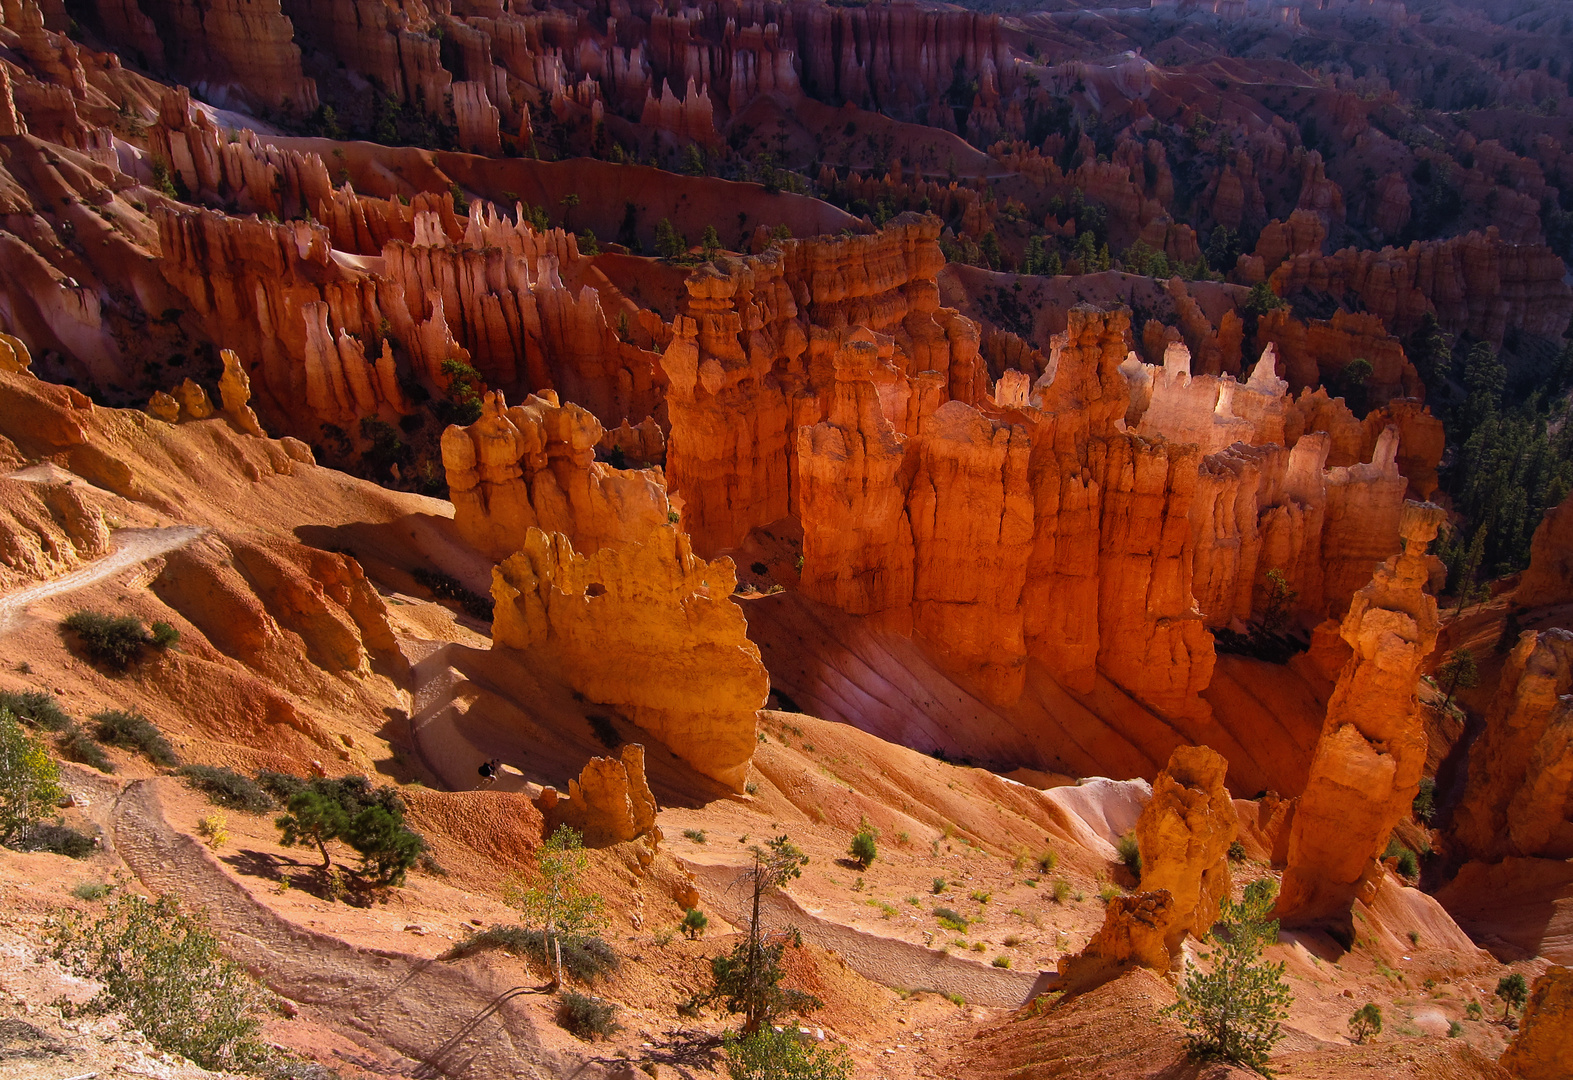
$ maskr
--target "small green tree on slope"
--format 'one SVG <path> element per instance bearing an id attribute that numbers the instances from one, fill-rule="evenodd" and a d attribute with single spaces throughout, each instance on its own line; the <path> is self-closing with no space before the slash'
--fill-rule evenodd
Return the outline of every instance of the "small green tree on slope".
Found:
<path id="1" fill-rule="evenodd" d="M 749 922 L 745 938 L 728 954 L 711 958 L 713 987 L 706 999 L 720 1000 L 728 1011 L 743 1016 L 742 1034 L 745 1040 L 769 1025 L 774 1018 L 787 1013 L 812 1011 L 823 1003 L 813 995 L 780 986 L 784 973 L 780 964 L 786 947 L 800 943 L 797 932 L 790 928 L 767 936 L 759 917 L 762 897 L 800 875 L 807 858 L 785 835 L 772 839 L 766 847 L 751 846 L 754 863 L 741 879 L 752 891 Z"/>
<path id="2" fill-rule="evenodd" d="M 1264 1075 L 1271 1075 L 1266 1063 L 1272 1046 L 1283 1037 L 1281 1026 L 1293 997 L 1283 977 L 1285 965 L 1262 962 L 1263 951 L 1277 936 L 1278 922 L 1268 918 L 1277 890 L 1269 878 L 1250 883 L 1240 904 L 1226 899 L 1221 903 L 1220 928 L 1208 937 L 1214 948 L 1201 959 L 1212 960 L 1211 971 L 1190 968 L 1181 986 L 1179 1002 L 1172 1006 L 1189 1031 L 1186 1042 L 1193 1057 L 1219 1059 L 1246 1066 Z"/>
<path id="3" fill-rule="evenodd" d="M 585 891 L 581 884 L 588 867 L 588 856 L 582 845 L 580 833 L 566 825 L 560 825 L 537 852 L 537 874 L 533 883 L 512 882 L 504 889 L 505 902 L 523 911 L 527 928 L 540 928 L 543 933 L 543 945 L 552 968 L 551 989 L 556 990 L 563 981 L 561 937 L 577 938 L 591 935 L 599 929 L 603 918 L 604 902 L 600 894 Z"/>
<path id="4" fill-rule="evenodd" d="M 0 707 L 0 843 L 10 843 L 23 837 L 62 796 L 58 768 L 41 742 L 28 736 L 9 708 Z"/>

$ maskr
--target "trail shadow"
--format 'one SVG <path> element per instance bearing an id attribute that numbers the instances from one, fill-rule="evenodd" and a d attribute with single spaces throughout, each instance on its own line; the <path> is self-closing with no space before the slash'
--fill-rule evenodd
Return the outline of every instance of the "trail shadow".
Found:
<path id="1" fill-rule="evenodd" d="M 467 1021 L 445 1042 L 422 1060 L 421 1064 L 410 1073 L 414 1080 L 434 1080 L 463 1071 L 474 1060 L 478 1050 L 468 1050 L 469 1056 L 459 1060 L 454 1060 L 463 1043 L 501 1010 L 509 1001 L 524 995 L 545 992 L 544 988 L 519 986 L 508 989 L 491 1000 L 487 1006 Z"/>

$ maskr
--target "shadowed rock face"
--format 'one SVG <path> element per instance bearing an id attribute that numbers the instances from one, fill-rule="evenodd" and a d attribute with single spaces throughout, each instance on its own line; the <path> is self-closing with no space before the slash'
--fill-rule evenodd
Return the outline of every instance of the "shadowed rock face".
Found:
<path id="1" fill-rule="evenodd" d="M 1416 713 L 1415 689 L 1422 665 L 1434 646 L 1439 628 L 1435 599 L 1423 591 L 1429 575 L 1424 549 L 1437 533 L 1444 513 L 1438 506 L 1407 503 L 1400 526 L 1405 550 L 1379 567 L 1370 584 L 1356 594 L 1339 630 L 1352 652 L 1339 675 L 1315 752 L 1307 787 L 1298 804 L 1289 842 L 1288 862 L 1276 908 L 1277 916 L 1289 926 L 1346 916 L 1393 827 L 1407 811 L 1416 792 L 1426 756 L 1426 736 Z"/>
<path id="2" fill-rule="evenodd" d="M 1518 603 L 1527 606 L 1536 606 L 1565 603 L 1573 599 L 1573 494 L 1559 506 L 1548 510 L 1533 536 L 1530 566 L 1525 570 L 1515 597 Z"/>
<path id="3" fill-rule="evenodd" d="M 1573 1074 L 1573 1038 L 1568 1037 L 1573 1028 L 1573 968 L 1554 966 L 1534 981 L 1520 1021 L 1519 1032 L 1500 1062 L 1516 1080 L 1556 1080 Z"/>
<path id="4" fill-rule="evenodd" d="M 1573 632 L 1555 629 L 1538 633 L 1525 632 L 1504 663 L 1497 690 L 1487 711 L 1484 733 L 1471 749 L 1468 784 L 1454 817 L 1454 833 L 1474 858 L 1493 859 L 1514 855 L 1560 859 L 1573 857 L 1573 704 L 1567 696 L 1573 689 Z"/>
<path id="5" fill-rule="evenodd" d="M 520 551 L 493 570 L 494 639 L 500 646 L 529 650 L 557 668 L 562 678 L 591 701 L 612 706 L 660 739 L 697 770 L 741 792 L 755 743 L 756 712 L 764 703 L 770 685 L 756 646 L 748 640 L 742 610 L 729 599 L 737 584 L 733 562 L 725 557 L 709 563 L 692 554 L 685 533 L 663 524 L 639 542 L 627 542 L 579 556 L 566 536 L 529 528 Z"/>

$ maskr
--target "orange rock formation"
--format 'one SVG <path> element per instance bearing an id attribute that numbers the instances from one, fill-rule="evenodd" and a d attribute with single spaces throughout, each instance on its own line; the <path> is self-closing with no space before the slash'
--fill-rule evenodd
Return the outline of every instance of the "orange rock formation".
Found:
<path id="1" fill-rule="evenodd" d="M 1557 1080 L 1573 1074 L 1573 1041 L 1568 1036 L 1573 1027 L 1573 968 L 1553 966 L 1534 980 L 1520 1022 L 1518 1033 L 1501 1060 L 1501 1064 L 1515 1080 Z"/>
<path id="2" fill-rule="evenodd" d="M 1454 815 L 1454 833 L 1472 857 L 1490 860 L 1515 855 L 1563 859 L 1573 857 L 1573 701 L 1566 696 L 1573 692 L 1573 633 L 1562 629 L 1524 633 L 1504 663 L 1497 689 L 1486 714 L 1484 732 L 1470 749 L 1468 785 Z"/>
<path id="3" fill-rule="evenodd" d="M 1227 853 L 1239 830 L 1235 809 L 1224 784 L 1228 764 L 1222 756 L 1205 747 L 1178 746 L 1153 784 L 1153 796 L 1143 809 L 1134 830 L 1141 858 L 1141 884 L 1144 892 L 1166 891 L 1172 899 L 1164 942 L 1171 955 L 1177 954 L 1186 933 L 1201 939 L 1218 919 L 1220 900 L 1230 895 L 1231 881 Z"/>
<path id="4" fill-rule="evenodd" d="M 1108 902 L 1103 925 L 1079 954 L 1062 956 L 1056 965 L 1060 978 L 1055 988 L 1074 994 L 1090 990 L 1138 966 L 1162 973 L 1168 973 L 1172 957 L 1166 942 L 1170 928 L 1176 919 L 1173 899 L 1167 891 L 1159 890 L 1117 896 Z"/>
<path id="5" fill-rule="evenodd" d="M 617 709 L 658 738 L 699 771 L 741 792 L 755 744 L 756 710 L 763 705 L 769 686 L 758 648 L 748 640 L 742 610 L 730 600 L 737 578 L 730 558 L 707 562 L 691 553 L 687 536 L 672 525 L 661 525 L 643 539 L 579 556 L 566 536 L 528 528 L 519 551 L 493 570 L 494 639 L 500 646 L 528 651 L 556 667 L 562 679 L 592 701 Z"/>
<path id="6" fill-rule="evenodd" d="M 531 397 L 521 406 L 509 407 L 501 391 L 486 394 L 481 418 L 468 427 L 452 426 L 443 433 L 442 451 L 457 528 L 473 547 L 499 562 L 520 549 L 530 528 L 565 534 L 576 549 L 591 553 L 623 541 L 640 541 L 668 521 L 669 508 L 660 468 L 619 470 L 595 460 L 595 449 L 603 434 L 600 423 L 589 412 L 571 403 L 559 407 L 554 393 Z"/>
<path id="7" fill-rule="evenodd" d="M 1276 907 L 1277 916 L 1291 926 L 1346 916 L 1364 880 L 1375 872 L 1374 857 L 1381 851 L 1394 824 L 1407 812 L 1426 762 L 1426 738 L 1416 712 L 1416 684 L 1425 659 L 1434 647 L 1439 628 L 1436 601 L 1423 590 L 1430 574 L 1424 548 L 1438 532 L 1444 513 L 1438 506 L 1406 503 L 1399 527 L 1405 549 L 1379 566 L 1370 584 L 1355 594 L 1339 630 L 1352 652 L 1339 675 L 1316 748 L 1306 789 L 1299 799 L 1289 841 L 1288 861 Z"/>
<path id="8" fill-rule="evenodd" d="M 1532 539 L 1530 564 L 1523 574 L 1515 596 L 1517 602 L 1525 606 L 1540 606 L 1573 601 L 1573 494 L 1560 505 L 1547 510 Z"/>
<path id="9" fill-rule="evenodd" d="M 563 823 L 578 831 L 587 846 L 598 847 L 632 840 L 653 830 L 657 805 L 646 781 L 644 767 L 644 746 L 637 744 L 624 744 L 619 758 L 595 757 L 588 762 L 577 779 L 570 780 L 566 798 L 548 786 L 536 801 L 549 832 Z"/>

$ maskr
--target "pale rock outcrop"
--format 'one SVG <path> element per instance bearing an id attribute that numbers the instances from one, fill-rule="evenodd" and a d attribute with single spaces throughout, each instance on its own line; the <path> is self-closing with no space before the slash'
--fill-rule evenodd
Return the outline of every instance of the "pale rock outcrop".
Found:
<path id="1" fill-rule="evenodd" d="M 535 802 L 545 820 L 547 833 L 565 823 L 579 832 L 586 846 L 599 847 L 631 840 L 653 831 L 658 807 L 646 781 L 644 768 L 645 750 L 641 744 L 624 744 L 618 758 L 594 757 L 585 766 L 578 778 L 570 780 L 566 796 L 547 786 Z"/>
<path id="2" fill-rule="evenodd" d="M 1177 746 L 1153 784 L 1153 793 L 1136 824 L 1135 835 L 1141 858 L 1141 884 L 1144 892 L 1167 890 L 1172 900 L 1165 940 L 1169 952 L 1176 955 L 1186 933 L 1202 939 L 1217 920 L 1221 901 L 1230 895 L 1231 882 L 1227 851 L 1239 832 L 1236 811 L 1224 783 L 1229 763 L 1220 755 L 1204 746 Z"/>
<path id="3" fill-rule="evenodd" d="M 1424 591 L 1430 571 L 1426 550 L 1445 516 L 1441 507 L 1412 503 L 1404 506 L 1400 527 L 1404 550 L 1378 567 L 1371 583 L 1354 595 L 1339 632 L 1352 651 L 1336 683 L 1312 761 L 1307 786 L 1298 803 L 1289 842 L 1288 861 L 1276 907 L 1277 916 L 1291 926 L 1345 918 L 1364 881 L 1377 872 L 1376 855 L 1380 853 L 1393 826 L 1406 814 L 1418 787 L 1427 752 L 1425 731 L 1417 715 L 1416 685 L 1425 660 L 1435 645 L 1439 624 L 1435 599 Z"/>
<path id="4" fill-rule="evenodd" d="M 669 508 L 661 469 L 617 469 L 595 460 L 595 449 L 604 432 L 594 416 L 573 403 L 558 406 L 555 394 L 530 397 L 523 405 L 510 407 L 500 390 L 486 394 L 480 419 L 468 427 L 450 426 L 442 436 L 442 454 L 459 533 L 476 549 L 499 562 L 520 549 L 530 528 L 566 535 L 577 550 L 589 553 L 625 541 L 640 542 L 668 521 Z"/>
<path id="5" fill-rule="evenodd" d="M 1535 979 L 1519 1022 L 1519 1030 L 1501 1059 L 1501 1064 L 1515 1080 L 1562 1080 L 1573 1075 L 1573 974 L 1573 968 L 1553 966 Z"/>
<path id="6" fill-rule="evenodd" d="M 1558 506 L 1547 510 L 1532 539 L 1530 565 L 1524 572 L 1515 595 L 1516 603 L 1525 606 L 1539 606 L 1565 603 L 1573 600 L 1573 493 Z"/>
<path id="7" fill-rule="evenodd" d="M 202 420 L 211 417 L 214 411 L 210 400 L 205 390 L 197 383 L 188 377 L 171 394 L 179 403 L 182 418 L 189 420 Z"/>
<path id="8" fill-rule="evenodd" d="M 625 542 L 585 555 L 577 554 L 566 536 L 528 528 L 520 550 L 493 570 L 494 638 L 498 646 L 529 651 L 535 661 L 554 664 L 560 677 L 589 700 L 613 706 L 655 736 L 698 771 L 741 792 L 756 741 L 756 713 L 766 699 L 770 683 L 757 647 L 748 639 L 742 609 L 730 599 L 737 579 L 729 558 L 708 562 L 692 554 L 687 536 L 672 525 L 662 525 L 638 542 Z"/>
<path id="9" fill-rule="evenodd" d="M 1468 782 L 1454 817 L 1454 834 L 1474 858 L 1493 860 L 1512 855 L 1560 859 L 1573 858 L 1573 695 L 1573 632 L 1563 629 L 1524 633 L 1503 664 L 1497 690 L 1487 711 L 1484 732 L 1470 749 Z"/>
<path id="10" fill-rule="evenodd" d="M 14 373 L 29 373 L 31 355 L 25 343 L 13 335 L 0 333 L 0 371 Z"/>

